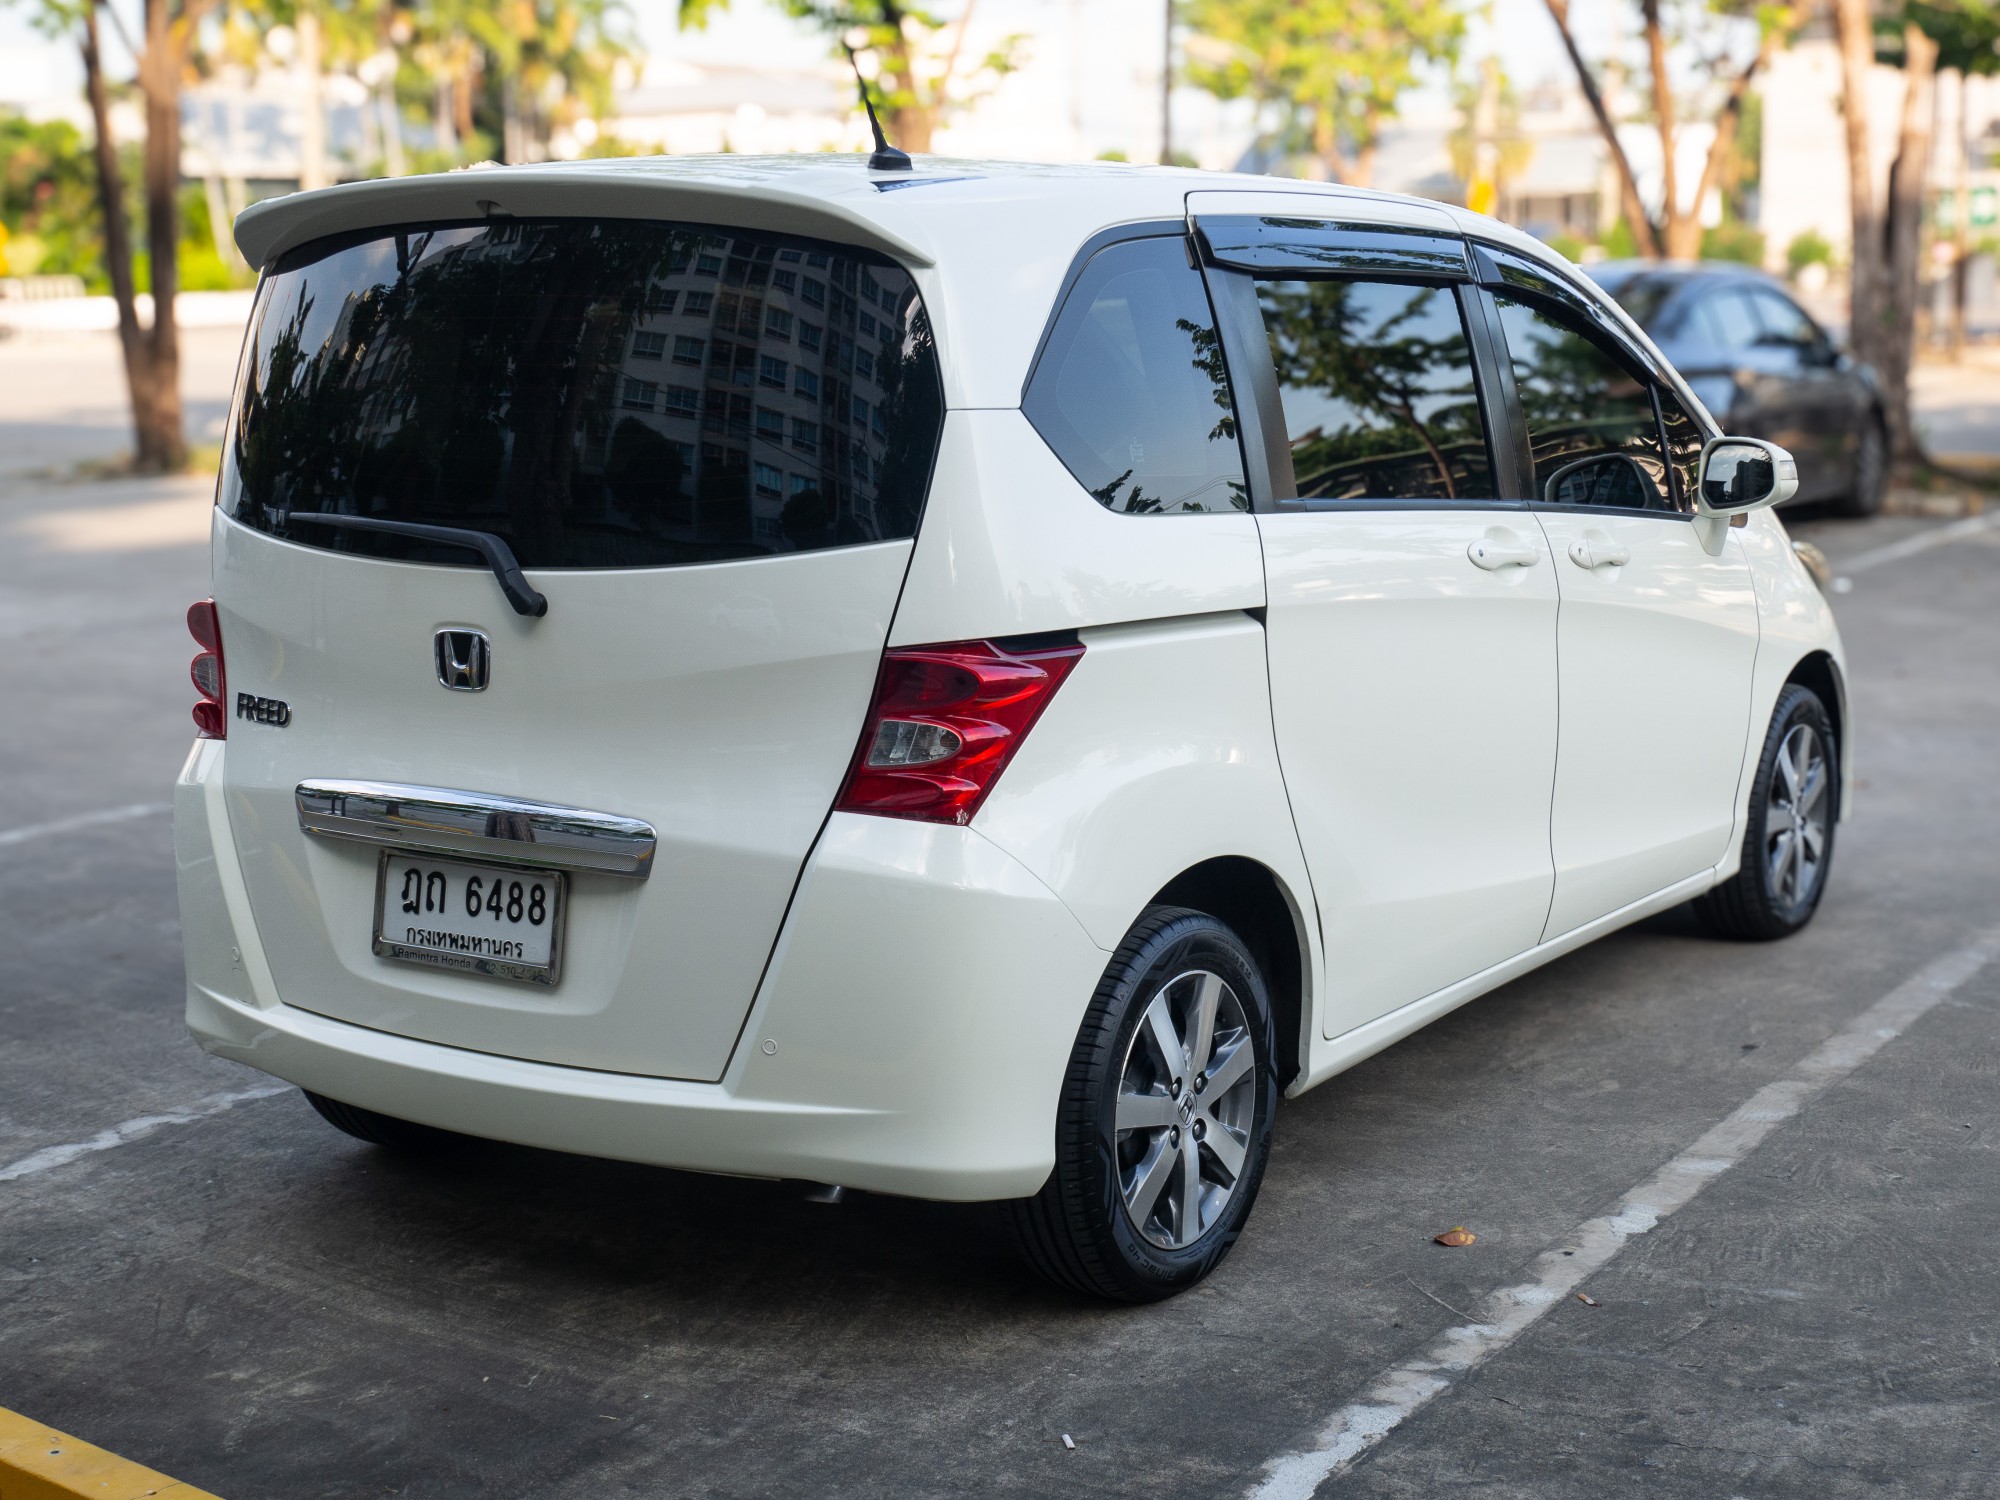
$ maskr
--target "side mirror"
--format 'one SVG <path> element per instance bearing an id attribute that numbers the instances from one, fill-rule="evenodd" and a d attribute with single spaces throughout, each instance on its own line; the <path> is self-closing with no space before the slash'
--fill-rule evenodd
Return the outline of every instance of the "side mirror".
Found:
<path id="1" fill-rule="evenodd" d="M 1777 445 L 1753 438 L 1725 437 L 1708 440 L 1701 456 L 1696 497 L 1696 524 L 1705 550 L 1711 555 L 1719 555 L 1727 528 L 1753 511 L 1779 504 L 1795 495 L 1798 485 L 1796 464 L 1791 454 Z"/>

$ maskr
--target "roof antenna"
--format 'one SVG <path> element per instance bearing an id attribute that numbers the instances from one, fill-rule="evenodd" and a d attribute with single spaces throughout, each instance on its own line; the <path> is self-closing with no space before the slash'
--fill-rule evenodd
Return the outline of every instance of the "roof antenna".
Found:
<path id="1" fill-rule="evenodd" d="M 867 164 L 872 171 L 910 171 L 913 165 L 911 156 L 888 143 L 873 107 L 867 83 L 859 68 L 856 51 L 843 40 L 842 45 L 854 71 L 862 102 L 872 131 L 875 146 Z"/>

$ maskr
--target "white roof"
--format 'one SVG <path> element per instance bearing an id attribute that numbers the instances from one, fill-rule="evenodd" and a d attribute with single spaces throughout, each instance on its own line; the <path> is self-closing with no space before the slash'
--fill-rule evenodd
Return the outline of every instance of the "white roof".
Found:
<path id="1" fill-rule="evenodd" d="M 1106 228 L 1128 223 L 1186 218 L 1190 193 L 1202 192 L 1204 211 L 1218 211 L 1217 193 L 1248 192 L 1244 212 L 1268 212 L 1271 197 L 1318 199 L 1329 214 L 1345 205 L 1359 217 L 1440 227 L 1442 219 L 1566 269 L 1540 242 L 1496 221 L 1427 200 L 1291 179 L 1112 163 L 1049 165 L 920 157 L 909 172 L 870 172 L 862 155 L 664 156 L 463 169 L 447 173 L 350 184 L 258 202 L 236 220 L 235 237 L 250 265 L 265 267 L 292 247 L 338 232 L 426 220 L 549 215 L 671 219 L 805 233 L 875 248 L 912 268 L 938 334 L 948 403 L 958 407 L 1014 406 L 1055 295 L 1082 242 Z"/>

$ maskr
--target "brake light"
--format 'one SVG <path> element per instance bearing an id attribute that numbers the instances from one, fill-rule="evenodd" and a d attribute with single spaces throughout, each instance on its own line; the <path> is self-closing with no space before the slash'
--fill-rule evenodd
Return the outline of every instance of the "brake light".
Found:
<path id="1" fill-rule="evenodd" d="M 193 718 L 200 738 L 226 739 L 226 671 L 218 617 L 214 601 L 211 597 L 190 605 L 186 615 L 188 629 L 201 650 L 190 663 L 190 677 L 202 697 L 193 708 Z"/>
<path id="2" fill-rule="evenodd" d="M 835 807 L 839 810 L 962 825 L 969 822 L 1028 732 L 1085 651 L 1075 642 L 1014 650 L 992 640 L 887 650 L 879 672 L 874 697 L 853 764 Z"/>

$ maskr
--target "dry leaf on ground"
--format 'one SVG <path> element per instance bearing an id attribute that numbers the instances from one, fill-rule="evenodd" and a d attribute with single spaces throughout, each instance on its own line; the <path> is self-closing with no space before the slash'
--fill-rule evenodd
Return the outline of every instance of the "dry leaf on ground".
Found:
<path id="1" fill-rule="evenodd" d="M 1478 1237 L 1463 1226 L 1456 1226 L 1433 1237 L 1435 1243 L 1454 1248 L 1472 1245 Z"/>

